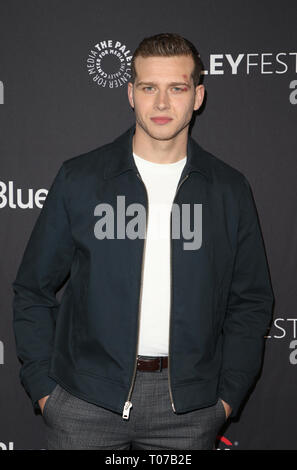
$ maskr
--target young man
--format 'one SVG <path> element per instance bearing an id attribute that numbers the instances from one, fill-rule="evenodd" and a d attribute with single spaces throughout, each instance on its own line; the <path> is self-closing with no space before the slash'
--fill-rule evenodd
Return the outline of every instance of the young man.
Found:
<path id="1" fill-rule="evenodd" d="M 188 134 L 192 113 L 200 108 L 204 97 L 204 86 L 198 82 L 202 66 L 198 53 L 189 41 L 175 34 L 160 34 L 143 40 L 133 55 L 132 79 L 128 86 L 128 99 L 135 112 L 136 123 L 113 142 L 87 153 L 63 162 L 53 183 L 30 238 L 14 284 L 14 326 L 18 355 L 22 361 L 21 380 L 36 409 L 41 409 L 46 426 L 48 449 L 212 449 L 219 429 L 230 415 L 235 416 L 253 384 L 260 369 L 265 335 L 271 319 L 273 297 L 261 233 L 249 184 L 244 175 L 203 149 Z M 56 293 L 70 276 L 60 304 L 56 298 Z"/>

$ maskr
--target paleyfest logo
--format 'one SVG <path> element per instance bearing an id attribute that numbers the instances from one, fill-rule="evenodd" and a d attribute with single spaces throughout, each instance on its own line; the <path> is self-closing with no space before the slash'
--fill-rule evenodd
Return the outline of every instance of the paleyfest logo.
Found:
<path id="1" fill-rule="evenodd" d="M 270 334 L 266 338 L 273 340 L 285 339 L 289 340 L 289 361 L 291 365 L 297 365 L 297 318 L 275 318 L 272 325 Z"/>
<path id="2" fill-rule="evenodd" d="M 131 66 L 132 54 L 125 44 L 124 44 L 119 41 L 110 40 L 103 40 L 94 45 L 89 54 L 87 60 L 87 70 L 94 83 L 101 87 L 114 88 L 120 87 L 126 84 L 131 77 Z"/>

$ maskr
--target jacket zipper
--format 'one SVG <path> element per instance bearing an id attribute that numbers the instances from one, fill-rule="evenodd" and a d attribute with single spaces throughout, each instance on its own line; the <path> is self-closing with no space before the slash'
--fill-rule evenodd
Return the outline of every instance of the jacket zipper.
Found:
<path id="1" fill-rule="evenodd" d="M 146 222 L 145 233 L 144 244 L 142 256 L 141 277 L 141 282 L 139 298 L 138 319 L 137 343 L 136 350 L 136 356 L 133 374 L 131 384 L 125 404 L 123 409 L 122 418 L 127 420 L 129 419 L 130 411 L 132 407 L 131 396 L 135 380 L 137 367 L 138 347 L 139 341 L 140 319 L 141 297 L 142 293 L 143 281 L 143 273 L 144 259 L 146 243 L 147 231 L 148 216 L 149 200 L 148 196 L 147 189 L 139 173 L 137 173 L 137 176 L 141 182 L 142 182 L 146 192 L 147 200 Z"/>
<path id="2" fill-rule="evenodd" d="M 171 328 L 171 324 L 172 296 L 172 239 L 171 226 L 171 222 L 170 224 L 170 271 L 171 275 L 170 280 L 170 310 L 169 327 L 169 331 L 170 333 Z M 170 374 L 170 339 L 171 335 L 169 333 L 169 339 L 168 358 L 168 378 L 169 392 L 172 408 L 175 413 L 176 411 L 174 404 L 172 393 Z M 170 218 L 172 215 L 172 210 L 175 199 L 179 189 L 185 180 L 188 178 L 189 174 L 186 174 L 178 186 L 174 196 L 173 202 L 172 204 Z"/>
<path id="3" fill-rule="evenodd" d="M 144 242 L 144 246 L 142 256 L 141 279 L 141 284 L 139 300 L 138 321 L 137 344 L 136 352 L 136 356 L 133 375 L 131 385 L 129 390 L 127 399 L 124 405 L 122 417 L 124 419 L 129 419 L 130 411 L 132 407 L 131 396 L 135 380 L 137 367 L 138 346 L 139 342 L 140 312 L 141 303 L 140 302 L 142 290 L 143 282 L 143 271 L 145 248 L 146 244 L 147 226 L 148 218 L 149 200 L 147 190 L 145 185 L 142 179 L 137 172 L 137 176 L 143 184 L 146 191 L 147 197 L 146 225 L 146 227 Z M 169 329 L 171 329 L 171 317 L 172 295 L 172 249 L 171 228 L 170 231 L 170 270 L 171 274 L 170 283 L 170 308 Z M 173 399 L 171 386 L 170 373 L 170 334 L 169 337 L 168 365 L 168 375 L 169 393 L 172 407 L 174 412 L 176 412 Z M 174 196 L 173 203 L 180 188 L 184 181 L 188 178 L 189 174 L 187 174 L 183 179 L 178 186 Z M 171 218 L 173 204 L 172 204 L 170 216 Z"/>

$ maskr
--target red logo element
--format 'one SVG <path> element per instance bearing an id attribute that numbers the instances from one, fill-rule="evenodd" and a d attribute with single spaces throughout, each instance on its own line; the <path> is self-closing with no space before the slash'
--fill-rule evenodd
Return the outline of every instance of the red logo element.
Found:
<path id="1" fill-rule="evenodd" d="M 219 440 L 225 444 L 229 446 L 232 446 L 231 440 L 230 442 L 226 437 L 222 436 L 219 436 L 218 434 L 217 439 Z"/>

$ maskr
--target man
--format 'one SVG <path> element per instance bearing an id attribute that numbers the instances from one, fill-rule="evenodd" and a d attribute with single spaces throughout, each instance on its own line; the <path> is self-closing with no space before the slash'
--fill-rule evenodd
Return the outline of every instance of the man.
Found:
<path id="1" fill-rule="evenodd" d="M 213 449 L 217 432 L 230 416 L 235 416 L 255 381 L 261 365 L 265 334 L 270 323 L 273 299 L 262 238 L 249 183 L 243 174 L 204 150 L 188 133 L 192 115 L 203 103 L 204 87 L 199 81 L 202 65 L 197 51 L 191 42 L 175 34 L 160 34 L 143 40 L 134 53 L 132 64 L 132 79 L 128 86 L 128 99 L 135 112 L 136 123 L 113 142 L 63 162 L 48 194 L 29 241 L 14 284 L 14 326 L 18 355 L 22 361 L 21 380 L 35 408 L 42 411 L 47 432 L 48 449 Z M 55 294 L 70 276 L 60 304 Z"/>

